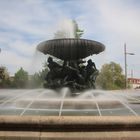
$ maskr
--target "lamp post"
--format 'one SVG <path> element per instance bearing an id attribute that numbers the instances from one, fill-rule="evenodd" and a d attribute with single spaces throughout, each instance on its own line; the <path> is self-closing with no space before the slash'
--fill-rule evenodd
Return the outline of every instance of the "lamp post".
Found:
<path id="1" fill-rule="evenodd" d="M 125 87 L 127 90 L 127 55 L 136 55 L 133 53 L 128 53 L 126 49 L 126 44 L 124 44 L 124 53 L 125 65 Z"/>

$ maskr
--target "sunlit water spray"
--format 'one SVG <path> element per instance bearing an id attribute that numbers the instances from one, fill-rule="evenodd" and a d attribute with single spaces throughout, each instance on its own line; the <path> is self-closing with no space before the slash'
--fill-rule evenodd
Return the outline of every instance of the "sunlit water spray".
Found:
<path id="1" fill-rule="evenodd" d="M 30 73 L 32 74 L 36 72 L 38 72 L 38 71 L 43 69 L 43 64 L 45 63 L 46 57 L 42 54 L 36 50 L 34 51 L 36 52 L 34 52 L 30 67 Z"/>
<path id="2" fill-rule="evenodd" d="M 112 111 L 119 114 L 120 115 L 126 115 L 128 114 L 133 115 L 137 115 L 137 113 L 132 107 L 136 107 L 140 104 L 132 104 L 132 100 L 136 99 L 138 100 L 139 95 L 134 93 L 130 94 L 126 93 L 124 95 L 122 91 L 111 91 L 93 90 L 89 90 L 82 92 L 78 95 L 73 96 L 74 92 L 72 94 L 68 88 L 63 88 L 59 90 L 58 91 L 49 89 L 45 89 L 23 90 L 13 90 L 13 94 L 12 92 L 7 90 L 6 92 L 10 92 L 10 94 L 3 94 L 7 97 L 2 101 L 2 103 L 0 106 L 1 114 L 3 112 L 7 114 L 13 113 L 12 114 L 18 113 L 15 115 L 34 115 L 34 113 L 37 115 L 43 115 L 47 116 L 50 112 L 52 116 L 53 115 L 60 116 L 71 115 L 69 116 L 78 115 L 93 115 L 102 116 L 106 115 L 105 112 L 110 114 L 107 115 L 111 115 Z M 130 101 L 131 98 L 131 103 Z"/>
<path id="3" fill-rule="evenodd" d="M 63 103 L 64 105 L 64 100 L 66 96 L 66 94 L 70 93 L 69 92 L 69 89 L 67 88 L 63 88 L 62 91 L 62 98 L 60 108 L 59 115 L 60 117 L 62 113 Z"/>
<path id="4" fill-rule="evenodd" d="M 55 34 L 54 37 L 55 39 L 68 38 L 75 38 L 75 28 L 76 28 L 74 23 L 73 20 L 67 19 L 66 19 L 62 21 L 58 24 L 58 29 Z"/>
<path id="5" fill-rule="evenodd" d="M 51 39 L 69 38 L 75 38 L 75 32 L 76 28 L 74 23 L 73 20 L 67 19 L 64 20 L 59 23 L 58 23 L 56 32 L 54 34 L 54 38 Z M 46 56 L 39 52 L 40 51 L 35 50 L 34 54 L 33 55 L 33 56 L 29 70 L 29 72 L 31 75 L 42 70 L 43 68 L 44 70 L 43 66 L 48 56 L 49 58 L 49 55 L 46 55 Z M 30 81 L 30 82 L 26 84 L 30 87 L 30 85 L 34 85 L 34 83 L 30 83 L 35 81 Z M 56 60 L 59 61 L 61 60 Z M 55 58 L 54 59 L 55 61 Z"/>

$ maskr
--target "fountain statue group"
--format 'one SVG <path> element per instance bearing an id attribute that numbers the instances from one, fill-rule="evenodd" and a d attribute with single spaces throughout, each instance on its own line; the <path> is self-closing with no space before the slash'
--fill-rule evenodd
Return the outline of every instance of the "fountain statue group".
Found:
<path id="1" fill-rule="evenodd" d="M 95 88 L 95 81 L 98 74 L 98 70 L 97 70 L 94 62 L 90 59 L 87 61 L 87 65 L 82 64 L 86 62 L 81 59 L 78 60 L 64 61 L 62 66 L 59 64 L 55 62 L 54 62 L 52 57 L 49 57 L 48 59 L 48 63 L 49 71 L 45 78 L 46 82 L 44 85 L 45 87 L 49 88 L 53 88 L 68 87 L 73 90 L 82 90 L 88 88 Z"/>
<path id="2" fill-rule="evenodd" d="M 63 60 L 63 65 L 59 65 L 58 63 L 54 62 L 52 57 L 48 57 L 48 66 L 50 71 L 48 73 L 45 78 L 46 81 L 44 85 L 47 88 L 52 88 L 54 89 L 62 87 L 70 87 L 71 90 L 81 90 L 89 88 L 95 88 L 95 81 L 98 74 L 98 70 L 97 70 L 94 62 L 90 59 L 87 61 L 87 65 L 84 64 L 83 58 L 94 54 L 98 54 L 103 51 L 104 51 L 105 47 L 102 43 L 96 41 L 84 39 L 70 38 L 64 38 L 60 39 L 55 39 L 42 42 L 37 46 L 37 50 L 45 54 L 48 54 L 55 57 L 60 59 Z"/>

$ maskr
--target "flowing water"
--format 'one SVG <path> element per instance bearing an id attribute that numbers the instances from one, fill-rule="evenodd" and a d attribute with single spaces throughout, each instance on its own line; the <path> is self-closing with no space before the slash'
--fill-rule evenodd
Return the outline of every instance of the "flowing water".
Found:
<path id="1" fill-rule="evenodd" d="M 113 91 L 93 90 L 89 90 L 82 92 L 78 94 L 71 93 L 69 89 L 67 88 L 63 88 L 62 90 L 56 91 L 48 89 L 33 89 L 27 90 L 15 89 L 17 90 L 9 89 L 1 89 L 0 92 L 0 115 L 34 115 L 51 116 L 49 115 L 58 116 L 111 116 L 136 116 L 140 115 L 140 92 L 139 90 L 127 91 L 129 92 L 123 91 Z"/>
<path id="2" fill-rule="evenodd" d="M 46 58 L 47 57 L 38 51 L 36 49 L 33 55 L 33 58 L 32 58 L 30 66 L 29 71 L 30 74 L 34 74 L 34 73 L 39 71 L 43 69 L 43 65 L 45 62 Z"/>
<path id="3" fill-rule="evenodd" d="M 66 19 L 58 23 L 57 28 L 58 29 L 54 34 L 54 39 L 67 38 L 75 38 L 75 29 L 76 31 L 75 27 L 76 29 L 75 25 L 76 26 L 73 21 L 74 20 Z M 49 56 L 50 55 L 45 55 L 40 52 L 36 50 L 35 50 L 29 69 L 29 73 L 32 74 L 33 74 L 42 70 L 43 68 L 43 66 L 46 61 L 46 60 Z M 60 59 L 56 59 L 54 56 L 54 61 L 59 62 L 57 63 L 62 63 Z"/>

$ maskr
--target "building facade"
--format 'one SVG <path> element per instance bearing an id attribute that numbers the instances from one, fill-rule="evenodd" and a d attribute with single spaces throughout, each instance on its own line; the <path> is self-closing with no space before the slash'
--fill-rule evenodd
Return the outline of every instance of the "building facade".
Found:
<path id="1" fill-rule="evenodd" d="M 140 79 L 136 78 L 128 78 L 128 83 L 131 88 L 135 89 L 136 88 L 140 88 Z"/>

